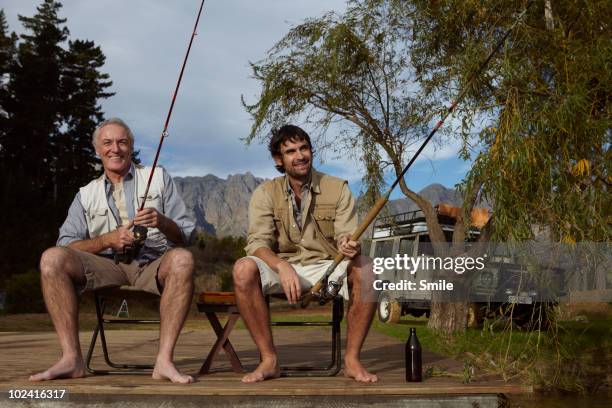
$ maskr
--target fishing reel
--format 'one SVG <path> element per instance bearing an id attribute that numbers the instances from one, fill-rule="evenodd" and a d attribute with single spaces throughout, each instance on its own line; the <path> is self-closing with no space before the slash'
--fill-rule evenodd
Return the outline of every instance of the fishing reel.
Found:
<path id="1" fill-rule="evenodd" d="M 332 300 L 337 296 L 341 288 L 342 284 L 335 281 L 330 281 L 320 290 L 319 305 L 323 305 Z"/>
<path id="2" fill-rule="evenodd" d="M 324 305 L 335 298 L 338 294 L 342 286 L 341 283 L 334 281 L 323 282 L 323 283 L 318 291 L 312 291 L 306 295 L 301 304 L 302 308 L 307 307 L 310 302 L 315 299 L 320 305 Z"/>
<path id="3" fill-rule="evenodd" d="M 130 264 L 139 254 L 146 240 L 148 231 L 146 227 L 139 225 L 135 225 L 133 228 L 134 240 L 131 246 L 124 246 L 122 253 L 114 252 L 114 258 L 115 264 L 123 263 Z"/>

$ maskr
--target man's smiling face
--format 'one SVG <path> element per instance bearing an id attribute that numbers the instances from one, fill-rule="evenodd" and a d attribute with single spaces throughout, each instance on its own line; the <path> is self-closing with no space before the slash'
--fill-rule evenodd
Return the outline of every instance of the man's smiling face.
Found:
<path id="1" fill-rule="evenodd" d="M 131 164 L 131 160 L 133 148 L 132 143 L 127 132 L 122 126 L 115 124 L 109 124 L 100 129 L 95 145 L 96 151 L 102 162 L 104 169 L 113 173 L 123 175 L 127 172 Z"/>
<path id="2" fill-rule="evenodd" d="M 281 156 L 275 156 L 274 159 L 277 165 L 282 165 L 287 175 L 295 179 L 304 180 L 309 177 L 312 167 L 312 151 L 309 144 L 306 140 L 290 139 L 284 142 L 283 142 L 280 148 Z"/>

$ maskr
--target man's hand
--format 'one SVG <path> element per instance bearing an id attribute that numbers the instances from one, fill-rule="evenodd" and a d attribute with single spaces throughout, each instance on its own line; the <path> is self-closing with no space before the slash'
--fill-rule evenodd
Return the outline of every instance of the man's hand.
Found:
<path id="1" fill-rule="evenodd" d="M 136 216 L 134 219 L 134 224 L 143 226 L 149 228 L 155 228 L 162 229 L 167 219 L 164 215 L 160 213 L 154 208 L 145 208 L 142 210 L 137 212 Z"/>
<path id="2" fill-rule="evenodd" d="M 301 287 L 300 283 L 299 278 L 294 268 L 286 261 L 282 261 L 277 265 L 281 285 L 288 300 L 289 304 L 295 304 L 301 295 Z"/>
<path id="3" fill-rule="evenodd" d="M 339 238 L 338 243 L 338 251 L 342 254 L 349 259 L 353 259 L 353 258 L 361 253 L 361 245 L 359 241 L 354 241 L 350 240 L 350 235 L 347 234 Z"/>
<path id="4" fill-rule="evenodd" d="M 105 246 L 109 247 L 118 252 L 123 250 L 124 247 L 132 245 L 134 241 L 134 235 L 131 229 L 133 223 L 124 226 L 120 226 L 115 230 L 104 235 Z"/>

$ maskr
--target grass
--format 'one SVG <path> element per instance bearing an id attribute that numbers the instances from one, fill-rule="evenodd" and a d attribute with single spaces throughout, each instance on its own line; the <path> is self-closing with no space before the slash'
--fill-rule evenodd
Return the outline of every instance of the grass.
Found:
<path id="1" fill-rule="evenodd" d="M 419 338 L 423 348 L 463 361 L 465 368 L 476 367 L 483 375 L 492 374 L 500 375 L 506 380 L 519 380 L 545 390 L 550 390 L 585 393 L 592 393 L 610 386 L 608 378 L 612 375 L 612 319 L 611 314 L 585 313 L 580 315 L 581 319 L 570 319 L 557 322 L 549 331 L 533 331 L 521 330 L 512 325 L 510 321 L 494 330 L 485 324 L 484 329 L 469 329 L 462 333 L 456 333 L 450 338 L 428 329 L 426 319 L 412 319 L 404 317 L 399 324 L 391 325 L 374 322 L 373 329 L 404 341 L 408 338 L 409 327 L 416 327 Z"/>

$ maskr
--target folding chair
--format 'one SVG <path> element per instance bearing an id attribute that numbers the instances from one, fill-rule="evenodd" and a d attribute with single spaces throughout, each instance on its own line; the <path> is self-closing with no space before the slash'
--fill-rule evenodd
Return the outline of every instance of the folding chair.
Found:
<path id="1" fill-rule="evenodd" d="M 104 316 L 108 298 L 113 298 L 137 300 L 158 300 L 160 296 L 135 289 L 129 286 L 122 286 L 95 290 L 94 293 L 94 298 L 96 310 L 97 324 L 94 330 L 86 358 L 86 369 L 93 374 L 150 374 L 153 370 L 154 364 L 117 363 L 112 361 L 109 355 L 105 332 L 105 324 L 159 324 L 160 319 L 130 319 L 107 317 Z M 91 362 L 99 334 L 104 358 L 108 367 L 116 370 L 97 369 L 91 368 Z"/>

